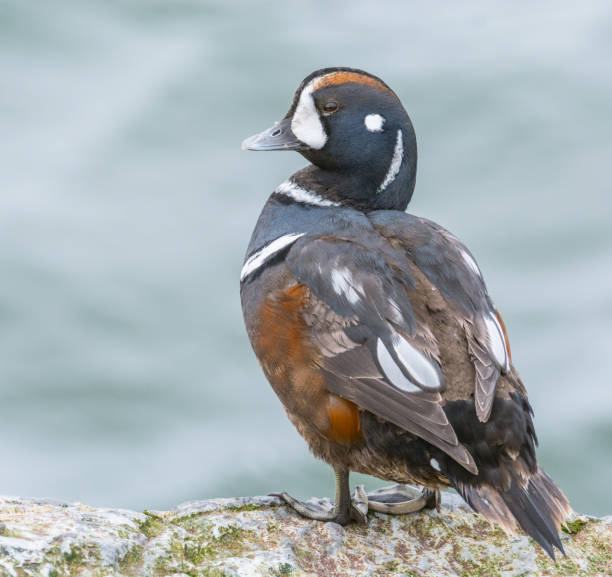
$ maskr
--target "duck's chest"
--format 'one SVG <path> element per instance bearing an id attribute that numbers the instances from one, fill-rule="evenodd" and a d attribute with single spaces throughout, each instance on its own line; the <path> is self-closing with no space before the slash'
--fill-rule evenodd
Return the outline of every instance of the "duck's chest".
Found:
<path id="1" fill-rule="evenodd" d="M 373 230 L 371 223 L 363 213 L 350 208 L 313 206 L 286 202 L 277 195 L 272 195 L 262 210 L 250 240 L 241 273 L 241 298 L 243 312 L 247 329 L 252 341 L 252 333 L 259 331 L 262 320 L 261 309 L 265 302 L 272 297 L 289 288 L 297 282 L 285 264 L 285 260 L 289 252 L 297 242 L 306 242 L 310 239 L 328 235 L 349 239 L 357 239 Z"/>

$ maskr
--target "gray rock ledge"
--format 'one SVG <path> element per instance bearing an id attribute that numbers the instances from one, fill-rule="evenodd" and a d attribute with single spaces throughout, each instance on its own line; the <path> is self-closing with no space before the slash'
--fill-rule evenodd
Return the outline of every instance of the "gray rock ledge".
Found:
<path id="1" fill-rule="evenodd" d="M 351 525 L 345 528 L 333 523 L 314 522 L 299 517 L 273 497 L 251 497 L 188 502 L 168 511 L 134 511 L 114 509 L 97 509 L 78 503 L 67 503 L 55 500 L 0 497 L 0 575 L 17 577 L 28 576 L 60 577 L 65 576 L 174 576 L 221 577 L 342 576 L 470 577 L 549 576 L 567 575 L 591 577 L 612 575 L 612 516 L 600 519 L 577 515 L 569 522 L 563 540 L 567 555 L 555 564 L 526 536 L 508 536 L 466 508 L 455 494 L 445 493 L 441 513 L 430 511 L 395 517 L 373 513 L 367 527 Z"/>

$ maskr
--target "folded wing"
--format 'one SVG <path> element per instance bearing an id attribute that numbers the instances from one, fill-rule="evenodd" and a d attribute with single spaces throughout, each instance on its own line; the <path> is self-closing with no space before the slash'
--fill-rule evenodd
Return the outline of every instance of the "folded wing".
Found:
<path id="1" fill-rule="evenodd" d="M 468 347 L 475 370 L 475 401 L 477 417 L 485 423 L 490 415 L 499 376 L 510 371 L 510 355 L 503 323 L 489 296 L 480 270 L 469 250 L 452 234 L 432 221 L 397 211 L 382 211 L 370 214 L 370 219 L 378 231 L 387 238 L 391 237 L 400 243 L 410 258 L 445 298 L 449 306 L 464 323 Z"/>
<path id="2" fill-rule="evenodd" d="M 301 238 L 291 249 L 285 262 L 298 282 L 307 286 L 313 295 L 309 313 L 311 337 L 321 352 L 318 363 L 325 372 L 330 390 L 336 394 L 424 439 L 445 452 L 469 471 L 477 474 L 477 468 L 470 454 L 459 441 L 443 410 L 441 392 L 445 391 L 445 380 L 438 361 L 435 341 L 427 328 L 417 323 L 408 295 L 415 282 L 408 267 L 394 267 L 386 255 L 350 240 L 319 238 Z"/>

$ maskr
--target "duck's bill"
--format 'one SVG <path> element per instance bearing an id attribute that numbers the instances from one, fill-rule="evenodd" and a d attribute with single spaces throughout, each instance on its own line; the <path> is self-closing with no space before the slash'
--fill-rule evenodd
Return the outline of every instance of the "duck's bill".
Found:
<path id="1" fill-rule="evenodd" d="M 291 129 L 291 118 L 286 118 L 278 122 L 268 129 L 258 134 L 252 136 L 246 139 L 242 143 L 242 150 L 264 151 L 285 150 L 306 150 L 308 147 L 295 136 Z"/>

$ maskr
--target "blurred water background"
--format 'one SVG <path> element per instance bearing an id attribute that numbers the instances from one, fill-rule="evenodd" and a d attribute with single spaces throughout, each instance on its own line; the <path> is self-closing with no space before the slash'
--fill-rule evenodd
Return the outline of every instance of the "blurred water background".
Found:
<path id="1" fill-rule="evenodd" d="M 242 323 L 238 278 L 245 247 L 261 207 L 272 188 L 305 163 L 297 154 L 242 153 L 239 142 L 285 115 L 298 82 L 314 69 L 335 64 L 361 67 L 382 77 L 401 96 L 417 130 L 420 161 L 416 192 L 409 211 L 438 221 L 463 239 L 475 254 L 508 327 L 514 359 L 529 390 L 540 440 L 539 461 L 566 491 L 577 511 L 612 514 L 612 335 L 612 8 L 609 2 L 345 2 L 130 0 L 0 1 L 0 494 L 65 498 L 102 506 L 166 508 L 188 499 L 255 494 L 284 489 L 300 496 L 332 494 L 333 476 L 327 466 L 314 460 L 284 414 L 252 354 Z"/>

